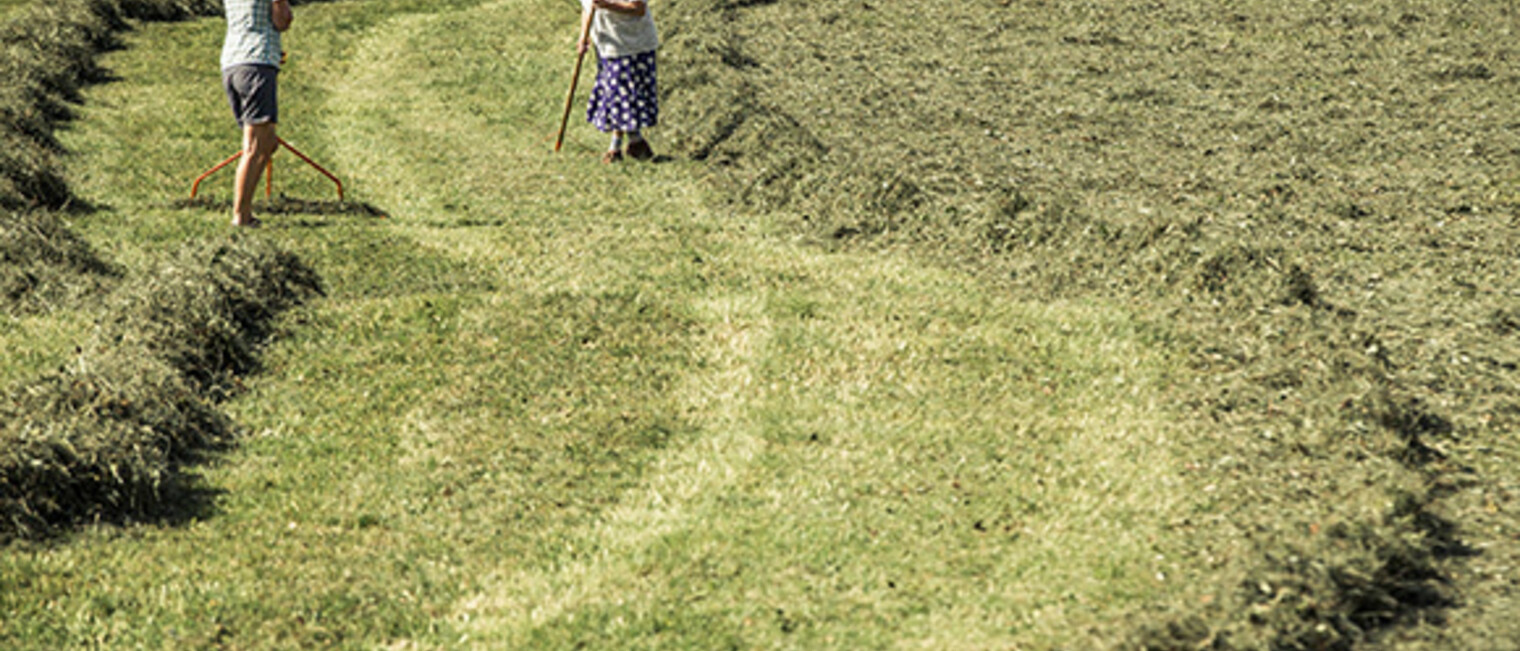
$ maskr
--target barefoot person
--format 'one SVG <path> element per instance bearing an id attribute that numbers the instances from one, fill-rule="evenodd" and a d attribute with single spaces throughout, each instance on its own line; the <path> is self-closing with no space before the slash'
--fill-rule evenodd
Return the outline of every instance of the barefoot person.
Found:
<path id="1" fill-rule="evenodd" d="M 595 44 L 600 68 L 588 103 L 587 120 L 599 130 L 612 133 L 611 146 L 601 159 L 607 164 L 623 159 L 624 138 L 627 137 L 627 155 L 638 160 L 649 160 L 655 155 L 640 129 L 657 125 L 658 107 L 655 52 L 658 42 L 655 25 L 645 0 L 583 0 L 583 20 L 592 20 L 587 39 Z M 578 51 L 584 53 L 589 44 L 583 39 L 578 45 Z"/>
<path id="2" fill-rule="evenodd" d="M 278 144 L 276 125 L 278 120 L 277 78 L 283 58 L 281 35 L 291 24 L 293 16 L 288 0 L 224 0 L 227 28 L 221 58 L 222 81 L 233 113 L 243 132 L 243 154 L 237 166 L 232 223 L 236 226 L 257 226 L 261 223 L 252 215 L 252 202 L 261 173 Z"/>

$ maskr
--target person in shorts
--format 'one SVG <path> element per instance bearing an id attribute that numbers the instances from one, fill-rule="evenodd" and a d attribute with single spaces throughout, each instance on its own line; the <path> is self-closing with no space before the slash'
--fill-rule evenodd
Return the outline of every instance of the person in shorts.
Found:
<path id="1" fill-rule="evenodd" d="M 243 133 L 242 157 L 237 166 L 232 221 L 234 226 L 256 227 L 261 223 L 252 214 L 252 202 L 260 176 L 277 146 L 276 125 L 278 121 L 277 79 L 283 59 L 281 34 L 290 27 L 293 16 L 288 0 L 224 0 L 227 28 L 221 55 L 222 82 L 234 116 Z"/>

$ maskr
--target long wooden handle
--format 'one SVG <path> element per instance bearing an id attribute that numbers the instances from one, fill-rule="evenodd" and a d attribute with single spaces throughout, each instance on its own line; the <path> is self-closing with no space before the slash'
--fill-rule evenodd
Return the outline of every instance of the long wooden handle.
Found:
<path id="1" fill-rule="evenodd" d="M 580 51 L 580 44 L 585 43 L 588 37 L 595 8 L 587 9 L 577 44 L 578 52 L 569 88 L 566 97 L 561 121 L 555 143 L 554 151 L 558 153 L 561 149 L 577 85 L 586 51 Z"/>

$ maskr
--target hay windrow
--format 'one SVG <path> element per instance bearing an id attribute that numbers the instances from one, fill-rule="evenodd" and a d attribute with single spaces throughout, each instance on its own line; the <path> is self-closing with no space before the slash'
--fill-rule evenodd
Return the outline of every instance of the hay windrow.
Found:
<path id="1" fill-rule="evenodd" d="M 1128 637 L 1138 648 L 1353 648 L 1392 630 L 1423 630 L 1456 605 L 1508 598 L 1497 584 L 1457 583 L 1465 557 L 1464 521 L 1478 515 L 1451 497 L 1454 482 L 1502 485 L 1503 477 L 1474 477 L 1454 455 L 1479 453 L 1518 424 L 1520 341 L 1513 335 L 1520 242 L 1513 194 L 1516 104 L 1496 99 L 1512 80 L 1497 63 L 1512 53 L 1484 50 L 1476 30 L 1514 20 L 1504 3 L 1376 3 L 1360 9 L 1311 3 L 1231 7 L 1214 3 L 942 2 L 914 3 L 671 1 L 661 15 L 671 69 L 669 137 L 688 156 L 709 162 L 715 193 L 754 210 L 794 215 L 797 231 L 834 246 L 901 246 L 1000 280 L 1019 297 L 1117 300 L 1167 327 L 1191 354 L 1195 376 L 1178 407 L 1217 444 L 1195 451 L 1233 510 L 1178 530 L 1199 540 L 1201 552 L 1233 540 L 1253 550 L 1222 570 L 1209 604 L 1157 604 Z M 1507 624 L 1494 608 L 1450 639 L 1472 639 Z M 1371 512 L 1351 508 L 1351 502 L 1389 505 Z M 1493 549 L 1514 557 L 1513 540 Z"/>
<path id="2" fill-rule="evenodd" d="M 231 439 L 233 425 L 212 405 L 236 390 L 241 375 L 257 370 L 257 348 L 278 313 L 322 292 L 316 273 L 293 255 L 261 240 L 236 239 L 189 247 L 157 272 L 142 276 L 113 293 L 104 323 L 72 366 L 12 391 L 0 404 L 0 538 L 46 535 L 62 524 L 168 516 L 186 499 L 181 465 Z M 83 86 L 107 79 L 94 56 L 116 44 L 115 33 L 129 27 L 128 20 L 175 20 L 220 12 L 221 4 L 210 0 L 66 0 L 31 4 L 9 14 L 0 26 L 0 210 L 0 299 L 7 310 L 37 312 L 63 301 L 98 292 L 121 275 L 44 209 L 80 208 L 61 172 L 55 128 L 70 118 Z"/>
<path id="3" fill-rule="evenodd" d="M 80 101 L 79 91 L 84 84 L 104 78 L 94 59 L 95 53 L 112 45 L 114 30 L 123 25 L 114 13 L 99 13 L 91 3 L 76 0 L 57 3 L 35 3 L 13 14 L 0 28 L 0 153 L 0 202 L 6 207 L 39 206 L 59 209 L 73 200 L 52 153 L 57 149 L 52 132 L 58 123 L 72 116 L 67 104 Z"/>
<path id="4" fill-rule="evenodd" d="M 59 173 L 55 155 L 31 139 L 0 131 L 0 183 L 0 210 L 27 210 L 37 206 L 60 208 L 68 206 L 74 200 L 66 182 Z"/>
<path id="5" fill-rule="evenodd" d="M 100 355 L 123 349 L 158 359 L 176 371 L 200 392 L 221 395 L 233 390 L 237 377 L 257 370 L 256 345 L 269 335 L 268 326 L 276 314 L 323 292 L 321 282 L 314 271 L 294 255 L 259 239 L 239 238 L 188 246 L 157 272 L 117 291 L 111 298 L 111 317 L 87 346 Z"/>
<path id="6" fill-rule="evenodd" d="M 16 536 L 35 537 L 48 534 L 60 525 L 97 521 L 123 522 L 150 517 L 153 512 L 166 508 L 164 489 L 181 465 L 231 439 L 233 427 L 229 421 L 163 363 L 147 358 L 116 357 L 99 361 L 100 370 L 75 369 L 41 379 L 14 392 L 1 410 L 5 424 L 0 430 L 0 540 Z"/>
<path id="7" fill-rule="evenodd" d="M 257 351 L 279 313 L 322 293 L 319 277 L 295 256 L 263 240 L 240 237 L 190 245 L 152 273 L 138 277 L 112 295 L 107 319 L 69 367 L 13 391 L 0 402 L 0 538 L 45 535 L 61 525 L 98 520 L 123 521 L 176 510 L 175 495 L 162 490 L 183 481 L 182 467 L 199 456 L 231 441 L 235 427 L 214 405 L 238 389 L 240 376 L 257 370 Z"/>
<path id="8" fill-rule="evenodd" d="M 14 313 L 42 312 L 59 303 L 72 303 L 84 297 L 96 295 L 121 275 L 121 271 L 101 259 L 90 245 L 62 224 L 56 216 L 41 212 L 14 213 L 0 211 L 0 309 Z"/>

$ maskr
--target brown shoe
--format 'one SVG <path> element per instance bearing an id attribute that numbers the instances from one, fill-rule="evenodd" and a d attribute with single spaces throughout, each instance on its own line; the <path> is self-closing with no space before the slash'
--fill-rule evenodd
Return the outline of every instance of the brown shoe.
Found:
<path id="1" fill-rule="evenodd" d="M 652 159 L 654 157 L 654 153 L 647 140 L 638 140 L 640 141 L 630 143 L 627 147 L 627 152 L 629 156 L 636 160 L 645 161 Z"/>
<path id="2" fill-rule="evenodd" d="M 601 159 L 601 163 L 608 164 L 620 162 L 623 158 L 622 152 L 615 150 L 611 150 L 604 153 Z"/>

